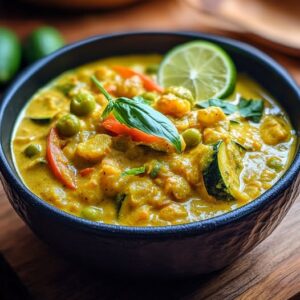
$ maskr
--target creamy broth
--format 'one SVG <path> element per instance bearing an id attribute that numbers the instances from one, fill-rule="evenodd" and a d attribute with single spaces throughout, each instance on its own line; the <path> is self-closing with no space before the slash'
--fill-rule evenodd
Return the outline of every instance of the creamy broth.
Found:
<path id="1" fill-rule="evenodd" d="M 264 111 L 261 120 L 255 123 L 237 113 L 225 115 L 219 107 L 200 108 L 189 104 L 188 100 L 171 91 L 155 92 L 150 96 L 137 76 L 124 79 L 111 67 L 115 65 L 127 66 L 141 73 L 145 73 L 146 67 L 160 63 L 162 57 L 157 55 L 137 55 L 105 59 L 64 73 L 34 95 L 29 101 L 19 118 L 12 142 L 12 149 L 17 169 L 26 186 L 39 197 L 60 209 L 74 215 L 105 223 L 138 226 L 160 226 L 192 222 L 209 218 L 228 212 L 248 203 L 259 196 L 274 185 L 287 169 L 294 155 L 296 138 L 287 115 L 275 99 L 250 78 L 242 74 L 238 74 L 235 92 L 226 100 L 235 105 L 242 97 L 249 99 L 264 99 Z M 149 105 L 168 117 L 175 125 L 180 134 L 192 128 L 197 131 L 201 140 L 197 145 L 190 147 L 183 141 L 181 154 L 176 152 L 163 142 L 155 141 L 150 143 L 133 140 L 129 135 L 111 133 L 102 123 L 101 115 L 107 104 L 105 97 L 99 92 L 90 79 L 93 74 L 113 96 L 131 98 L 139 94 L 152 99 Z M 47 158 L 47 138 L 51 130 L 62 116 L 70 112 L 70 100 L 82 90 L 91 94 L 96 103 L 93 111 L 85 116 L 79 116 L 80 131 L 70 137 L 59 136 L 60 148 L 76 177 L 76 189 L 70 188 L 55 176 Z M 219 172 L 229 183 L 222 194 L 220 186 L 215 190 L 208 186 L 218 175 L 209 172 Z M 144 172 L 135 175 L 123 174 L 131 168 L 144 168 Z M 223 173 L 220 164 L 224 162 L 237 168 L 232 170 L 225 166 Z M 212 161 L 218 159 L 220 170 L 213 168 Z M 38 145 L 38 149 L 33 151 L 26 150 L 31 144 Z M 239 161 L 230 152 L 230 148 L 238 153 Z M 156 74 L 148 75 L 155 83 Z M 215 196 L 220 192 L 220 200 Z"/>

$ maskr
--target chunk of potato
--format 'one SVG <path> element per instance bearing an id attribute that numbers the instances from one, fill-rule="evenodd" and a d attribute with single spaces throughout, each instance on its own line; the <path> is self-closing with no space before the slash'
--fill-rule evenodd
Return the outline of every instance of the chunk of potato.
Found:
<path id="1" fill-rule="evenodd" d="M 138 76 L 133 76 L 133 77 L 126 79 L 117 82 L 116 87 L 116 93 L 115 91 L 116 96 L 125 97 L 131 98 L 137 95 L 139 95 L 143 93 L 144 91 L 143 84 L 141 80 Z"/>
<path id="2" fill-rule="evenodd" d="M 290 135 L 289 132 L 288 127 L 285 121 L 281 118 L 274 116 L 268 116 L 266 117 L 265 117 L 260 127 L 260 133 L 261 137 L 266 144 L 271 145 L 276 145 L 282 142 L 284 142 L 288 140 Z"/>
<path id="3" fill-rule="evenodd" d="M 96 135 L 92 137 L 86 141 L 78 144 L 76 151 L 76 154 L 80 157 L 88 161 L 98 161 L 102 159 L 110 150 L 111 145 L 112 141 L 111 137 L 105 134 L 96 134 Z"/>
<path id="4" fill-rule="evenodd" d="M 169 93 L 170 94 L 162 95 L 161 97 L 156 103 L 156 109 L 165 114 L 180 118 L 189 113 L 191 109 L 191 105 L 189 101 L 185 99 L 182 99 L 178 97 L 173 94 Z"/>
<path id="5" fill-rule="evenodd" d="M 159 213 L 159 217 L 164 220 L 167 221 L 173 222 L 187 217 L 188 214 L 186 208 L 182 206 L 175 203 L 173 203 L 161 209 Z"/>
<path id="6" fill-rule="evenodd" d="M 174 175 L 168 178 L 167 178 L 165 186 L 165 192 L 168 194 L 172 194 L 175 198 L 177 200 L 181 202 L 183 202 L 187 200 L 191 192 L 191 188 L 189 184 L 186 179 L 182 177 L 177 175 Z"/>
<path id="7" fill-rule="evenodd" d="M 202 109 L 198 111 L 198 120 L 201 126 L 202 125 L 204 127 L 209 127 L 213 126 L 217 123 L 221 121 L 226 119 L 226 116 L 221 108 L 212 106 L 205 109 Z"/>
<path id="8" fill-rule="evenodd" d="M 182 99 L 188 100 L 191 103 L 195 102 L 192 94 L 189 90 L 184 87 L 180 86 L 170 86 L 165 90 L 165 94 L 169 94 L 169 93 L 173 94 L 178 97 Z"/>
<path id="9" fill-rule="evenodd" d="M 140 206 L 146 204 L 150 204 L 150 205 L 154 204 L 155 200 L 160 199 L 158 198 L 163 199 L 163 196 L 160 190 L 150 179 L 146 178 L 141 178 L 137 179 L 136 177 L 136 179 L 128 184 L 128 188 L 126 189 L 127 199 L 127 200 L 131 206 L 131 207 L 135 207 Z M 144 192 L 147 191 L 146 193 Z"/>
<path id="10" fill-rule="evenodd" d="M 116 75 L 116 72 L 112 70 L 112 69 L 105 66 L 99 66 L 95 71 L 95 75 L 97 79 L 101 81 L 108 80 L 110 79 L 111 80 L 115 79 Z"/>
<path id="11" fill-rule="evenodd" d="M 45 197 L 43 198 L 57 207 L 62 209 L 66 207 L 68 203 L 65 191 L 62 188 L 55 186 L 51 187 L 46 187 L 44 191 L 42 193 L 42 197 Z"/>
<path id="12" fill-rule="evenodd" d="M 119 191 L 119 184 L 121 172 L 121 170 L 118 164 L 115 160 L 106 158 L 101 162 L 100 175 L 99 181 L 102 190 L 105 195 L 111 197 L 116 196 L 116 195 Z"/>
<path id="13" fill-rule="evenodd" d="M 91 178 L 86 182 L 84 182 L 80 185 L 80 189 L 78 189 L 78 201 L 79 201 L 86 204 L 95 205 L 99 203 L 104 200 L 103 193 L 103 192 L 100 185 L 99 184 L 99 174 L 97 174 L 99 173 L 93 174 Z"/>
<path id="14" fill-rule="evenodd" d="M 206 144 L 212 144 L 217 142 L 218 141 L 226 139 L 228 137 L 228 133 L 226 132 L 220 128 L 205 128 L 203 132 L 203 142 Z"/>

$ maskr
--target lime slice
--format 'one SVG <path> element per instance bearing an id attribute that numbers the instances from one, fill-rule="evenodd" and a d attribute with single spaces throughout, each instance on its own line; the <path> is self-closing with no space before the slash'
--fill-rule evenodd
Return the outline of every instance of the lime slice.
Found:
<path id="1" fill-rule="evenodd" d="M 183 86 L 191 91 L 196 101 L 200 101 L 215 98 L 223 98 L 231 94 L 234 90 L 236 78 L 236 70 L 233 62 L 227 53 L 220 47 L 212 43 L 204 41 L 193 41 L 176 47 L 166 54 L 160 66 L 158 76 L 159 84 L 164 87 L 175 86 Z"/>

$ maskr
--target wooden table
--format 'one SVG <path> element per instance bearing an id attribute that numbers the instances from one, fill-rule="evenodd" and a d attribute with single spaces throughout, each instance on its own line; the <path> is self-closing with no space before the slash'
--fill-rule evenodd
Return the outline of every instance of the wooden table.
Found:
<path id="1" fill-rule="evenodd" d="M 225 269 L 215 273 L 186 280 L 158 282 L 131 281 L 108 278 L 101 271 L 96 272 L 80 269 L 61 258 L 34 236 L 12 209 L 1 187 L 0 188 L 0 251 L 11 266 L 31 295 L 36 299 L 64 299 L 212 299 L 270 299 L 275 300 L 292 299 L 300 299 L 300 199 L 298 199 L 282 223 L 271 236 L 250 253 Z M 198 14 L 187 7 L 180 1 L 166 1 L 150 1 L 122 10 L 108 12 L 80 13 L 72 14 L 45 12 L 47 10 L 25 9 L 24 5 L 16 9 L 13 5 L 9 7 L 0 4 L 0 26 L 4 25 L 15 29 L 22 38 L 35 27 L 45 23 L 58 27 L 70 42 L 92 35 L 107 32 L 140 29 L 157 29 L 200 31 L 219 33 L 223 32 L 212 28 L 200 18 Z M 300 84 L 300 61 L 272 51 L 268 49 L 264 49 L 287 68 Z M 246 36 L 234 34 L 230 36 L 243 40 L 247 40 Z M 0 276 L 0 296 L 2 283 L 7 279 Z"/>

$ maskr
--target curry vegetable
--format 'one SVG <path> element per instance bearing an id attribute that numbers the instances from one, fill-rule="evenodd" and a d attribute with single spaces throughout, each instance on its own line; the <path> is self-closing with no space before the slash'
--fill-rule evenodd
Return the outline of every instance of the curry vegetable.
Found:
<path id="1" fill-rule="evenodd" d="M 211 99 L 207 101 L 198 102 L 197 105 L 200 108 L 206 108 L 212 106 L 219 107 L 223 110 L 225 114 L 231 114 L 237 112 L 242 116 L 258 124 L 262 116 L 264 108 L 264 105 L 263 100 L 259 99 L 250 99 L 248 100 L 242 97 L 241 97 L 238 104 L 236 105 L 233 104 L 219 99 Z"/>
<path id="2" fill-rule="evenodd" d="M 288 168 L 295 152 L 296 138 L 286 113 L 272 97 L 249 77 L 238 73 L 234 92 L 225 99 L 216 98 L 199 102 L 192 91 L 180 80 L 167 86 L 159 86 L 156 73 L 145 73 L 149 66 L 161 63 L 163 57 L 156 55 L 135 55 L 129 56 L 108 58 L 67 72 L 54 79 L 51 83 L 35 93 L 19 117 L 12 143 L 13 154 L 18 171 L 26 186 L 42 199 L 62 210 L 74 215 L 96 222 L 130 226 L 162 226 L 186 223 L 207 219 L 232 210 L 248 203 L 272 187 Z"/>
<path id="3" fill-rule="evenodd" d="M 120 123 L 125 125 L 130 128 L 134 128 L 151 135 L 165 139 L 172 143 L 178 152 L 181 152 L 181 142 L 180 137 L 176 128 L 168 118 L 162 114 L 145 104 L 141 101 L 134 101 L 130 99 L 124 97 L 118 98 L 114 100 L 105 90 L 95 77 L 91 77 L 93 81 L 105 96 L 109 102 L 103 113 L 102 118 L 106 118 L 111 111 L 115 117 Z"/>

